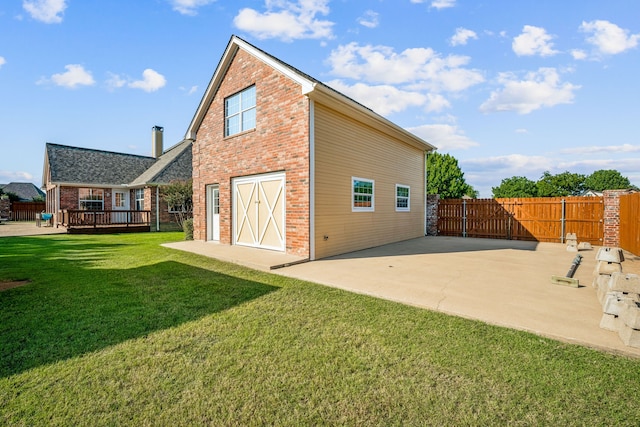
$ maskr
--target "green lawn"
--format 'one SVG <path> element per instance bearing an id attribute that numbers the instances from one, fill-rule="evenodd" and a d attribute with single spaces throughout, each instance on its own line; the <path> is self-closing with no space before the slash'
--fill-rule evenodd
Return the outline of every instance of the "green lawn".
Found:
<path id="1" fill-rule="evenodd" d="M 181 240 L 180 233 L 149 233 L 145 234 L 89 236 L 64 235 L 0 238 L 0 282 L 30 279 L 29 285 L 0 292 L 0 425 L 243 425 L 639 425 L 640 360 L 620 357 L 519 332 L 256 271 L 161 247 L 160 242 Z"/>

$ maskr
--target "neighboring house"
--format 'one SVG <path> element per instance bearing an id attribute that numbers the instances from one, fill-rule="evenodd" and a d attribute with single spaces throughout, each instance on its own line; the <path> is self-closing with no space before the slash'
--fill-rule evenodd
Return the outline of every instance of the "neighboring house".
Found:
<path id="1" fill-rule="evenodd" d="M 187 131 L 187 138 L 193 139 L 194 239 L 277 250 L 311 259 L 316 259 L 425 235 L 426 153 L 433 150 L 433 146 L 351 99 L 233 35 L 224 53 Z"/>
<path id="2" fill-rule="evenodd" d="M 604 192 L 588 189 L 579 194 L 579 196 L 586 197 L 602 197 Z"/>
<path id="3" fill-rule="evenodd" d="M 173 215 L 169 206 L 161 200 L 159 187 L 177 180 L 191 179 L 192 171 L 192 141 L 184 140 L 164 152 L 162 146 L 162 128 L 155 126 L 152 131 L 152 157 L 113 152 L 47 143 L 46 148 L 43 175 L 43 187 L 46 191 L 47 212 L 54 213 L 54 222 L 61 222 L 61 211 L 66 210 L 130 210 L 151 212 L 151 230 L 162 230 L 175 226 Z"/>
<path id="4" fill-rule="evenodd" d="M 21 201 L 31 201 L 34 199 L 44 199 L 45 193 L 38 188 L 32 183 L 12 182 L 8 184 L 0 184 L 0 189 L 5 193 L 12 193 L 18 196 Z"/>

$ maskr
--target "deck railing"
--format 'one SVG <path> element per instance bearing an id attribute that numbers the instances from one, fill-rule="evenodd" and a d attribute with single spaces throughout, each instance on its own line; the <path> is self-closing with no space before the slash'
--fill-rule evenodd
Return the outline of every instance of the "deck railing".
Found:
<path id="1" fill-rule="evenodd" d="M 150 226 L 150 211 L 124 210 L 105 210 L 99 211 L 95 210 L 64 210 L 60 212 L 61 220 L 61 225 L 68 228 L 94 228 L 117 227 L 144 226 Z"/>

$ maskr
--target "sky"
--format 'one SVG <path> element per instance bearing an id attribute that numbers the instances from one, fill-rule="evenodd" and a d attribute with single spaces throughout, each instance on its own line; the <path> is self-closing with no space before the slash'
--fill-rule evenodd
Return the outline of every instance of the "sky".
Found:
<path id="1" fill-rule="evenodd" d="M 46 142 L 150 156 L 152 126 L 163 126 L 165 149 L 181 141 L 231 36 L 235 35 L 351 97 L 457 159 L 468 183 L 487 198 L 505 177 L 522 176 L 537 181 L 545 171 L 555 174 L 566 171 L 588 175 L 599 169 L 616 169 L 640 187 L 640 142 L 637 125 L 640 120 L 640 0 L 134 0 L 3 0 L 0 4 L 0 183 L 31 182 L 40 187 Z"/>

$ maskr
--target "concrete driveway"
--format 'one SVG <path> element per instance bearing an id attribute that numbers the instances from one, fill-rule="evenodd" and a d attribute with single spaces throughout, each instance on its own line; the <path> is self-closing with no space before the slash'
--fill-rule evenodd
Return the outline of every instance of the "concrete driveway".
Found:
<path id="1" fill-rule="evenodd" d="M 35 221 L 8 221 L 0 224 L 0 237 L 17 236 L 27 236 L 49 234 L 57 234 L 66 233 L 66 228 L 62 227 L 57 228 L 47 226 L 37 227 Z"/>
<path id="2" fill-rule="evenodd" d="M 625 346 L 617 334 L 599 327 L 602 314 L 602 309 L 592 285 L 596 263 L 595 257 L 597 250 L 581 251 L 583 260 L 574 277 L 579 279 L 581 287 L 575 288 L 552 284 L 551 275 L 566 276 L 576 253 L 568 252 L 563 244 L 445 237 L 425 237 L 275 270 L 276 273 L 343 289 L 506 327 L 528 331 L 551 338 L 640 357 L 640 349 Z M 623 272 L 640 274 L 640 258 L 629 255 L 623 265 Z"/>

